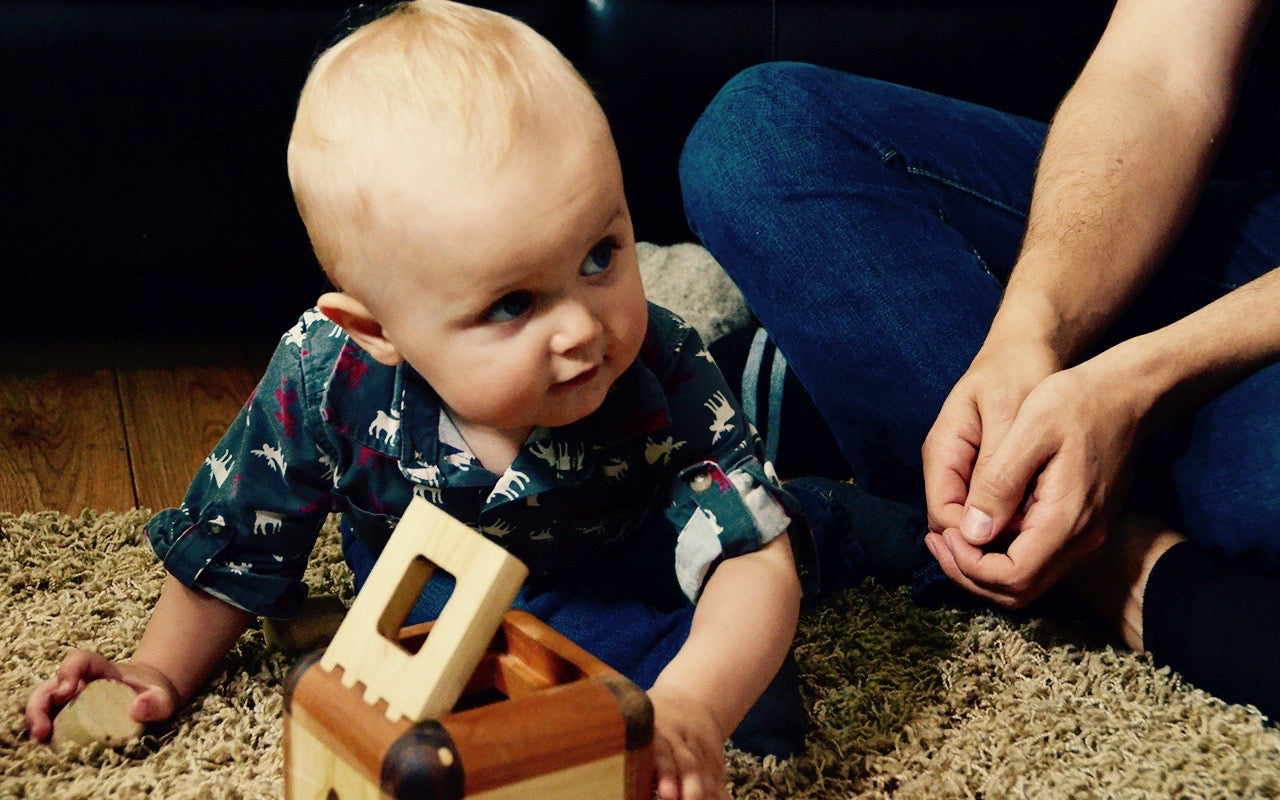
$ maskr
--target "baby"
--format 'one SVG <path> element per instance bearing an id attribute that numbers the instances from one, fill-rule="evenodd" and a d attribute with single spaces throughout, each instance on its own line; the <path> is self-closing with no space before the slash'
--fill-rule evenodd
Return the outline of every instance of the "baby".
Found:
<path id="1" fill-rule="evenodd" d="M 696 334 L 676 316 L 645 302 L 617 153 L 604 114 L 584 81 L 550 43 L 510 17 L 442 0 L 413 0 L 356 30 L 318 58 L 302 92 L 288 151 L 290 181 L 317 258 L 335 287 L 283 337 L 258 389 L 198 474 L 181 507 L 159 513 L 147 532 L 169 575 L 134 656 L 123 664 L 77 650 L 31 695 L 26 720 L 35 739 L 49 736 L 51 713 L 95 678 L 123 679 L 138 691 L 131 713 L 139 721 L 167 720 L 195 694 L 254 617 L 294 615 L 306 595 L 301 577 L 318 532 L 328 513 L 342 512 L 344 553 L 359 586 L 411 497 L 421 495 L 524 559 L 532 573 L 517 601 L 647 688 L 655 713 L 658 791 L 662 798 L 725 797 L 723 746 L 782 666 L 794 633 L 802 591 L 791 539 L 800 529 L 794 500 L 777 486 L 753 428 Z M 419 602 L 416 617 L 432 617 L 446 591 L 432 584 Z"/>

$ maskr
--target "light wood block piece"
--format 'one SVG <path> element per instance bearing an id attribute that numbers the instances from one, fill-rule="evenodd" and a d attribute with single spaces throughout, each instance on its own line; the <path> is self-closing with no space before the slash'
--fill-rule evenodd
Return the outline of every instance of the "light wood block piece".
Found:
<path id="1" fill-rule="evenodd" d="M 437 717 L 454 706 L 527 574 L 527 568 L 515 557 L 420 497 L 413 498 L 321 660 L 325 670 L 341 668 L 344 686 L 364 685 L 364 701 L 371 706 L 384 701 L 389 721 L 405 717 L 414 722 Z M 453 575 L 457 583 L 435 626 L 433 634 L 417 653 L 409 653 L 399 642 L 399 631 L 437 565 Z"/>
<path id="2" fill-rule="evenodd" d="M 128 714 L 136 696 L 135 690 L 123 682 L 112 680 L 98 680 L 90 683 L 69 703 L 54 718 L 51 745 L 56 749 L 100 743 L 108 747 L 119 747 L 142 735 L 145 727 Z"/>

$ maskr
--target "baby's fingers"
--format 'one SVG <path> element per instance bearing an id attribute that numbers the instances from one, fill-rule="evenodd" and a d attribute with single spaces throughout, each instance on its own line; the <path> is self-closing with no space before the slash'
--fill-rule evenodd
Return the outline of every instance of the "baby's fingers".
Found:
<path id="1" fill-rule="evenodd" d="M 52 718 L 53 708 L 66 702 L 53 700 L 60 685 L 60 679 L 55 677 L 46 680 L 37 686 L 30 696 L 25 711 L 25 719 L 30 737 L 38 741 L 45 741 L 50 737 L 52 730 Z"/>
<path id="2" fill-rule="evenodd" d="M 656 741 L 655 760 L 657 776 L 657 795 L 662 800 L 699 800 L 703 799 L 701 774 L 698 768 L 698 760 L 686 742 L 680 739 L 670 740 L 660 736 Z"/>
<path id="3" fill-rule="evenodd" d="M 657 737 L 654 742 L 655 748 L 655 760 L 656 792 L 660 800 L 679 800 L 680 796 L 679 772 L 677 768 L 674 754 L 670 745 L 663 737 Z"/>
<path id="4" fill-rule="evenodd" d="M 173 698 L 167 690 L 157 687 L 151 687 L 139 693 L 130 707 L 129 712 L 131 719 L 143 723 L 164 721 L 172 717 L 176 710 Z"/>
<path id="5" fill-rule="evenodd" d="M 39 741 L 47 740 L 52 732 L 52 721 L 57 709 L 74 699 L 88 683 L 101 678 L 120 678 L 119 668 L 102 656 L 90 651 L 76 650 L 69 653 L 63 660 L 53 676 L 42 683 L 32 692 L 25 710 L 25 718 L 30 736 Z"/>
<path id="6" fill-rule="evenodd" d="M 723 764 L 708 760 L 704 752 L 701 759 L 691 748 L 676 747 L 676 759 L 680 770 L 681 800 L 728 800 L 728 794 L 724 784 Z"/>
<path id="7" fill-rule="evenodd" d="M 670 741 L 660 738 L 655 741 L 655 767 L 657 775 L 657 795 L 662 800 L 728 800 L 729 796 L 725 785 L 723 758 L 709 760 L 695 753 L 690 743 L 682 740 Z"/>

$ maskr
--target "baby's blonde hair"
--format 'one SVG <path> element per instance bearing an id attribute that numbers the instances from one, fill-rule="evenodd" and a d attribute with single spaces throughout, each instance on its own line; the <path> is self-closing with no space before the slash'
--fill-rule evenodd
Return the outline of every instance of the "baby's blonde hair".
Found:
<path id="1" fill-rule="evenodd" d="M 386 191 L 423 174 L 405 175 L 405 164 L 429 161 L 453 173 L 479 178 L 502 162 L 529 128 L 547 114 L 602 113 L 588 85 L 565 57 L 548 41 L 525 24 L 506 15 L 447 0 L 409 0 L 349 34 L 317 59 L 302 90 L 288 148 L 288 169 L 295 199 L 318 259 L 330 277 L 347 244 L 383 219 L 396 193 Z"/>

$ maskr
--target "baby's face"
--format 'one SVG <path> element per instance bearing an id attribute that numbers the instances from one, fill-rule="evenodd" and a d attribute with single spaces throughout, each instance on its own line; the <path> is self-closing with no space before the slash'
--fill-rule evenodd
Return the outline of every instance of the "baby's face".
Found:
<path id="1" fill-rule="evenodd" d="M 458 423 L 500 431 L 520 440 L 533 426 L 561 426 L 581 419 L 600 407 L 608 389 L 636 358 L 647 328 L 647 311 L 618 159 L 604 124 L 597 135 L 573 131 L 524 143 L 492 179 L 451 187 L 445 202 L 404 204 L 411 215 L 391 248 L 400 253 L 397 284 L 375 293 L 371 308 L 398 352 L 434 387 Z"/>

